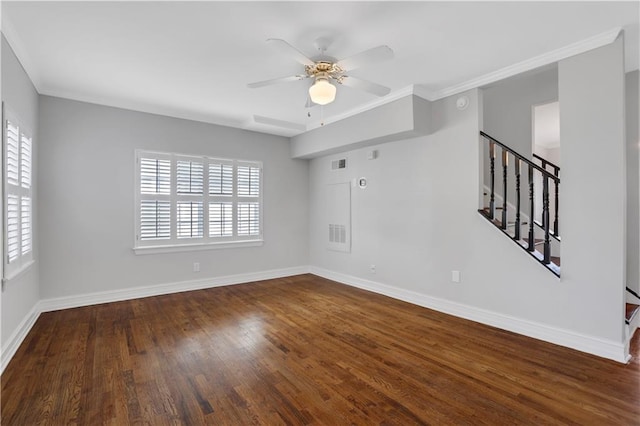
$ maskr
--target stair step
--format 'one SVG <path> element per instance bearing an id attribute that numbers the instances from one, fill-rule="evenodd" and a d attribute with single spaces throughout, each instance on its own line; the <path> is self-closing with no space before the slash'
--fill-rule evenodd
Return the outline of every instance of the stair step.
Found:
<path id="1" fill-rule="evenodd" d="M 626 303 L 626 306 L 625 319 L 627 323 L 630 323 L 633 318 L 638 312 L 640 309 L 640 305 L 628 303 Z"/>

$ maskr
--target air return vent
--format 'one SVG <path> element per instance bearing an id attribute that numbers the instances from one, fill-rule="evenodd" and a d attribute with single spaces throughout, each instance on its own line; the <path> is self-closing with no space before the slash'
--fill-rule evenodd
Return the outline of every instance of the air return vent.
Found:
<path id="1" fill-rule="evenodd" d="M 338 224 L 329 224 L 329 242 L 331 243 L 346 244 L 346 226 Z"/>
<path id="2" fill-rule="evenodd" d="M 331 170 L 333 170 L 346 169 L 347 165 L 347 161 L 345 157 L 341 159 L 336 159 L 331 161 Z"/>

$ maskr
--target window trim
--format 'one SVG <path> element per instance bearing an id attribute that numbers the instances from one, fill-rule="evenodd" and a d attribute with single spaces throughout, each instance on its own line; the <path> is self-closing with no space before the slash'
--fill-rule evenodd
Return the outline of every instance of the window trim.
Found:
<path id="1" fill-rule="evenodd" d="M 34 253 L 35 240 L 34 213 L 34 160 L 35 142 L 32 130 L 29 126 L 24 125 L 23 121 L 14 113 L 6 108 L 3 101 L 2 106 L 2 144 L 1 151 L 2 171 L 2 193 L 3 207 L 1 212 L 3 229 L 2 248 L 2 282 L 13 280 L 27 272 L 35 262 Z M 18 128 L 18 185 L 11 185 L 17 188 L 10 189 L 8 180 L 8 171 L 6 166 L 8 143 L 8 121 Z M 9 195 L 18 196 L 18 209 L 18 253 L 16 259 L 9 263 L 8 215 L 7 208 Z M 28 252 L 23 253 L 23 209 L 23 197 L 28 197 L 30 206 L 29 219 L 30 238 L 29 243 L 30 247 Z M 24 187 L 22 173 L 23 137 L 29 138 L 30 142 L 29 187 Z"/>
<path id="2" fill-rule="evenodd" d="M 263 177 L 263 163 L 259 161 L 232 159 L 226 159 L 210 156 L 185 154 L 136 149 L 134 159 L 135 180 L 134 193 L 134 222 L 133 251 L 138 255 L 231 248 L 263 246 L 264 242 L 263 237 L 264 212 L 263 195 L 264 182 Z M 170 239 L 144 240 L 139 239 L 141 228 L 141 202 L 146 199 L 150 200 L 155 199 L 160 200 L 168 200 L 170 204 Z M 170 189 L 169 194 L 160 194 L 157 199 L 155 194 L 142 194 L 141 186 L 140 159 L 146 156 L 151 158 L 170 160 Z M 192 238 L 177 238 L 177 205 L 178 201 L 197 201 L 203 203 L 203 226 L 202 237 Z M 177 194 L 177 161 L 203 162 L 203 187 L 202 194 Z M 233 236 L 229 237 L 210 237 L 209 232 L 209 203 L 232 202 Z M 259 234 L 252 236 L 238 235 L 236 226 L 237 220 L 237 204 L 249 200 L 258 203 L 260 211 L 259 218 Z M 209 165 L 213 164 L 233 164 L 233 195 L 209 195 Z M 237 167 L 246 165 L 259 168 L 259 191 L 257 197 L 246 197 L 237 195 Z"/>

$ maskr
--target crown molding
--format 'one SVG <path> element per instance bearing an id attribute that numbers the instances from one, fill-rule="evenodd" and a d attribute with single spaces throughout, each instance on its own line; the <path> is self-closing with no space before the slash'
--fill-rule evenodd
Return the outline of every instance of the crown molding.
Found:
<path id="1" fill-rule="evenodd" d="M 2 17 L 2 27 L 1 31 L 9 45 L 31 81 L 38 93 L 41 93 L 43 86 L 42 78 L 22 41 L 10 20 L 8 18 L 5 13 Z"/>
<path id="2" fill-rule="evenodd" d="M 433 101 L 457 94 L 472 89 L 479 87 L 541 67 L 609 44 L 615 41 L 622 30 L 619 26 L 605 32 L 569 45 L 514 64 L 476 78 L 434 92 L 429 100 Z"/>

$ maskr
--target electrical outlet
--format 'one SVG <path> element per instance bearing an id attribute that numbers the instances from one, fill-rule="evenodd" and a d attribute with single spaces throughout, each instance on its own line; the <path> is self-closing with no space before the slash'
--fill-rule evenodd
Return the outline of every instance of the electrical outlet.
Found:
<path id="1" fill-rule="evenodd" d="M 460 283 L 461 279 L 460 271 L 453 270 L 452 273 L 451 278 L 452 282 L 456 283 Z"/>
<path id="2" fill-rule="evenodd" d="M 193 265 L 193 272 L 200 272 L 200 263 L 198 262 L 194 262 Z"/>
<path id="3" fill-rule="evenodd" d="M 375 264 L 371 264 L 370 267 L 370 272 L 373 274 L 377 273 L 376 272 L 376 266 Z"/>

